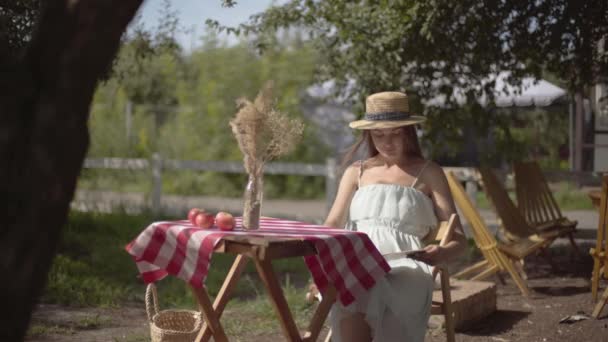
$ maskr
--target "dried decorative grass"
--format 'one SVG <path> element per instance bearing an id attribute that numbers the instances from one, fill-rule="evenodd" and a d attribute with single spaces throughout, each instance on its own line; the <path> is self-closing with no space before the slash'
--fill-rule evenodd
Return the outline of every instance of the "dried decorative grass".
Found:
<path id="1" fill-rule="evenodd" d="M 230 121 L 233 133 L 244 156 L 244 167 L 249 175 L 259 175 L 267 161 L 286 154 L 292 150 L 300 140 L 303 132 L 304 126 L 301 120 L 290 118 L 285 114 L 273 108 L 274 103 L 273 94 L 273 82 L 268 82 L 259 93 L 253 102 L 243 98 L 236 100 L 239 108 L 234 119 Z"/>
<path id="2" fill-rule="evenodd" d="M 234 119 L 230 121 L 233 133 L 244 156 L 244 166 L 250 178 L 244 193 L 243 225 L 244 229 L 258 229 L 261 209 L 263 190 L 263 170 L 265 163 L 272 159 L 285 154 L 292 150 L 300 140 L 304 127 L 303 123 L 297 119 L 291 119 L 285 114 L 273 108 L 273 82 L 268 82 L 259 93 L 253 102 L 246 99 L 239 99 L 237 102 L 239 109 Z"/>

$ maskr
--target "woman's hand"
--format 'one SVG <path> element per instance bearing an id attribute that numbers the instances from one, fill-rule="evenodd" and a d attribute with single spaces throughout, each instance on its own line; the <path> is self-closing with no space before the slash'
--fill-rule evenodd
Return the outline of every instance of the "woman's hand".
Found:
<path id="1" fill-rule="evenodd" d="M 432 245 L 428 245 L 423 248 L 424 252 L 413 255 L 412 258 L 416 260 L 424 262 L 432 266 L 434 266 L 442 262 L 443 262 L 444 252 L 445 252 L 444 248 L 434 244 Z"/>

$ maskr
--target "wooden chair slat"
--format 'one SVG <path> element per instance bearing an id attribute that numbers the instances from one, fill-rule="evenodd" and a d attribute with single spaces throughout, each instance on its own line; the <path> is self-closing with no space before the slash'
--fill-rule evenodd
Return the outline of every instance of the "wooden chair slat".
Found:
<path id="1" fill-rule="evenodd" d="M 515 180 L 518 208 L 531 227 L 538 232 L 542 231 L 553 230 L 559 232 L 557 237 L 568 237 L 571 245 L 575 253 L 580 256 L 581 254 L 574 238 L 577 222 L 568 219 L 564 217 L 544 175 L 538 163 L 531 161 L 526 162 L 514 162 L 513 167 L 515 176 Z"/>
<path id="2" fill-rule="evenodd" d="M 517 197 L 518 207 L 531 224 L 536 226 L 541 225 L 545 225 L 549 223 L 557 225 L 566 222 L 575 222 L 566 219 L 561 211 L 558 204 L 538 163 L 531 161 L 525 162 L 514 162 L 513 167 L 517 192 Z"/>
<path id="3" fill-rule="evenodd" d="M 503 185 L 499 182 L 493 171 L 487 168 L 481 168 L 480 173 L 485 185 L 485 190 L 502 222 L 502 227 L 505 231 L 507 237 L 513 240 L 530 238 L 543 240 L 547 246 L 559 237 L 568 237 L 575 253 L 580 256 L 580 252 L 574 239 L 575 225 L 563 223 L 558 225 L 555 221 L 534 226 L 527 221 L 522 213 L 514 204 Z M 537 212 L 542 211 L 548 212 L 549 209 L 540 209 L 539 206 Z M 531 176 L 532 180 L 535 178 Z"/>
<path id="4" fill-rule="evenodd" d="M 452 173 L 448 172 L 446 174 L 449 186 L 455 201 L 465 217 L 469 221 L 473 237 L 485 260 L 469 267 L 454 275 L 454 277 L 465 277 L 476 280 L 481 280 L 499 272 L 508 272 L 524 297 L 529 295 L 529 290 L 526 282 L 522 276 L 523 272 L 516 269 L 513 262 L 520 262 L 526 256 L 545 246 L 540 244 L 534 245 L 534 248 L 528 248 L 518 247 L 518 244 L 527 244 L 526 240 L 520 240 L 506 244 L 495 239 L 482 219 L 479 213 L 470 200 L 461 184 L 456 179 Z M 504 248 L 508 248 L 512 250 L 521 250 L 528 254 L 513 253 L 514 255 L 505 254 L 502 250 Z"/>
<path id="5" fill-rule="evenodd" d="M 485 187 L 484 189 L 490 200 L 492 202 L 497 213 L 502 222 L 503 227 L 507 232 L 520 238 L 526 238 L 537 233 L 535 229 L 530 226 L 510 198 L 506 190 L 500 182 L 492 170 L 485 168 L 480 168 L 480 173 Z"/>

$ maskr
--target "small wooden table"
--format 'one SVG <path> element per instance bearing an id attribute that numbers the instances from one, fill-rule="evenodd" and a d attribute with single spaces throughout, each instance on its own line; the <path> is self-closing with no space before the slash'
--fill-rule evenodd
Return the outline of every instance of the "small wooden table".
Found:
<path id="1" fill-rule="evenodd" d="M 338 298 L 342 304 L 349 305 L 374 286 L 377 280 L 383 278 L 391 268 L 365 233 L 316 225 L 302 222 L 264 217 L 260 221 L 260 229 L 253 231 L 242 230 L 241 218 L 237 217 L 235 230 L 223 231 L 216 228 L 202 229 L 185 220 L 153 222 L 124 248 L 134 259 L 144 282 L 149 283 L 162 279 L 167 275 L 173 275 L 188 282 L 201 309 L 205 323 L 195 341 L 207 341 L 213 336 L 215 341 L 228 341 L 219 319 L 235 286 L 248 261 L 252 260 L 274 307 L 285 335 L 289 341 L 315 341 L 334 301 Z M 272 267 L 272 260 L 290 257 L 303 257 L 315 283 L 322 293 L 323 299 L 314 314 L 307 330 L 301 335 L 296 326 L 277 277 Z M 204 285 L 204 280 L 209 270 L 211 258 L 214 253 L 229 253 L 237 256 L 213 304 Z"/>
<path id="2" fill-rule="evenodd" d="M 214 341 L 228 341 L 219 320 L 229 299 L 229 297 L 250 258 L 254 263 L 257 271 L 267 291 L 281 324 L 283 332 L 289 341 L 316 341 L 325 320 L 336 297 L 336 290 L 330 284 L 323 294 L 322 299 L 314 314 L 307 330 L 301 335 L 294 321 L 278 279 L 272 267 L 272 260 L 293 257 L 300 257 L 317 253 L 311 242 L 299 239 L 276 237 L 259 238 L 240 236 L 224 236 L 214 250 L 214 253 L 226 253 L 235 254 L 236 258 L 213 304 L 205 288 L 191 287 L 197 301 L 204 314 L 205 323 L 195 341 L 208 341 L 213 334 Z"/>

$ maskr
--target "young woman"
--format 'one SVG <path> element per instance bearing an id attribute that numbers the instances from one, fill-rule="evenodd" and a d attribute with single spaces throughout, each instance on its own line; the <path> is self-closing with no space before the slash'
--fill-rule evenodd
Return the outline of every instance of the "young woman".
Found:
<path id="1" fill-rule="evenodd" d="M 424 341 L 434 285 L 430 267 L 453 258 L 464 248 L 465 240 L 461 226 L 458 221 L 451 241 L 442 247 L 435 245 L 424 246 L 421 241 L 440 220 L 447 220 L 451 214 L 457 212 L 442 168 L 422 156 L 414 125 L 423 122 L 426 118 L 410 114 L 407 95 L 399 92 L 383 92 L 370 95 L 366 100 L 366 113 L 364 119 L 349 123 L 351 128 L 363 130 L 361 138 L 346 156 L 350 159 L 362 145 L 367 145 L 369 158 L 352 163 L 344 172 L 335 201 L 325 222 L 327 226 L 338 227 L 365 232 L 382 254 L 419 249 L 425 250 L 416 259 L 406 258 L 389 261 L 392 270 L 363 297 L 346 307 L 338 302 L 333 306 L 330 317 L 333 335 L 331 341 Z"/>

